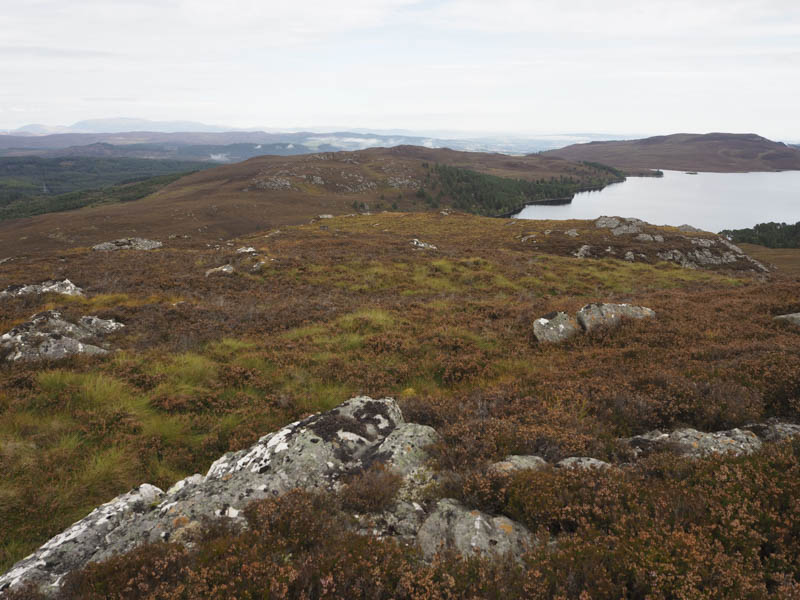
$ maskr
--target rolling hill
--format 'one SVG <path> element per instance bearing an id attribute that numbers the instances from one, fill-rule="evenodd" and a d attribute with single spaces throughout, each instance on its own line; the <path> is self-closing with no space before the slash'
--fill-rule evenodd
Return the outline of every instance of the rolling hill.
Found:
<path id="1" fill-rule="evenodd" d="M 191 243 L 208 242 L 269 228 L 301 223 L 319 214 L 338 214 L 388 209 L 410 211 L 450 206 L 489 216 L 504 214 L 533 201 L 570 197 L 576 190 L 601 187 L 622 178 L 618 173 L 595 166 L 572 163 L 559 158 L 536 155 L 521 157 L 406 146 L 358 151 L 289 156 L 264 156 L 195 173 L 179 180 L 145 198 L 123 204 L 97 206 L 66 213 L 56 213 L 0 222 L 0 256 L 88 245 L 115 238 L 145 234 L 152 237 L 191 236 Z"/>
<path id="2" fill-rule="evenodd" d="M 547 155 L 574 161 L 595 161 L 628 171 L 655 169 L 725 172 L 800 170 L 800 149 L 775 142 L 754 134 L 711 133 L 707 134 L 678 134 L 628 141 L 593 142 L 573 145 L 543 153 Z"/>

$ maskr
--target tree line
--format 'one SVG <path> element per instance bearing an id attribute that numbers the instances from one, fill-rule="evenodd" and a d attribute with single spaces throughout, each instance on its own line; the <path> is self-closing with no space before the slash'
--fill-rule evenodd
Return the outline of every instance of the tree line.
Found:
<path id="1" fill-rule="evenodd" d="M 734 243 L 750 243 L 765 246 L 771 248 L 800 248 L 800 222 L 793 224 L 769 222 L 755 225 L 751 228 L 728 230 L 724 230 L 719 233 Z"/>

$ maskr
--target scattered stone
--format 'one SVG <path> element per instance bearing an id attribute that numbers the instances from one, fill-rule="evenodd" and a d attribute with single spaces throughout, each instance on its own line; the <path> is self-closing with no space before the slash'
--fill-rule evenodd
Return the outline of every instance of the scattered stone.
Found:
<path id="1" fill-rule="evenodd" d="M 520 240 L 523 244 L 524 243 L 530 240 L 536 240 L 536 234 L 529 234 L 531 235 L 526 235 L 521 238 Z"/>
<path id="2" fill-rule="evenodd" d="M 39 284 L 17 285 L 13 285 L 0 292 L 0 298 L 17 297 L 26 295 L 50 293 L 55 293 L 70 296 L 83 296 L 83 290 L 75 285 L 67 278 L 62 281 L 57 281 L 49 280 Z"/>
<path id="3" fill-rule="evenodd" d="M 565 235 L 569 236 L 574 238 L 579 236 L 579 232 L 575 229 L 572 229 L 565 231 Z"/>
<path id="4" fill-rule="evenodd" d="M 581 332 L 576 319 L 564 312 L 554 312 L 537 319 L 534 322 L 533 329 L 536 339 L 540 342 L 559 343 L 567 340 Z"/>
<path id="5" fill-rule="evenodd" d="M 751 454 L 761 448 L 762 443 L 758 436 L 751 431 L 739 429 L 709 433 L 705 433 L 691 428 L 682 428 L 669 433 L 664 433 L 658 430 L 634 437 L 626 440 L 637 455 L 646 454 L 659 450 L 673 450 L 687 457 L 698 458 L 714 454 L 731 453 L 735 455 Z"/>
<path id="6" fill-rule="evenodd" d="M 240 247 L 235 251 L 239 254 L 248 254 L 255 253 L 257 252 L 255 248 L 251 247 Z"/>
<path id="7" fill-rule="evenodd" d="M 589 245 L 582 245 L 577 251 L 572 254 L 578 258 L 585 258 L 591 256 L 592 247 Z"/>
<path id="8" fill-rule="evenodd" d="M 334 218 L 332 214 L 321 214 L 316 218 L 321 219 L 330 219 Z"/>
<path id="9" fill-rule="evenodd" d="M 539 456 L 531 455 L 511 455 L 506 457 L 501 461 L 491 464 L 487 469 L 492 472 L 506 474 L 515 472 L 521 470 L 539 470 L 547 467 L 547 462 Z"/>
<path id="10" fill-rule="evenodd" d="M 208 277 L 212 275 L 229 275 L 234 274 L 235 270 L 233 266 L 229 264 L 214 268 L 209 269 L 205 272 L 205 276 Z"/>
<path id="11" fill-rule="evenodd" d="M 612 465 L 604 461 L 589 457 L 569 457 L 557 462 L 555 466 L 558 468 L 585 469 L 604 469 L 611 468 Z"/>
<path id="12" fill-rule="evenodd" d="M 534 541 L 529 531 L 523 526 L 505 517 L 500 516 L 494 517 L 480 511 L 468 509 L 454 499 L 443 499 L 438 502 L 432 514 L 426 518 L 418 533 L 417 540 L 425 558 L 430 559 L 440 550 L 453 549 L 466 556 L 474 554 L 501 555 L 508 554 L 518 560 L 530 549 Z"/>
<path id="13" fill-rule="evenodd" d="M 13 257 L 7 257 L 0 259 L 0 265 L 4 264 L 4 263 L 12 261 L 15 258 Z"/>
<path id="14" fill-rule="evenodd" d="M 685 233 L 699 233 L 703 231 L 703 230 L 697 228 L 687 224 L 684 224 L 677 227 L 678 230 Z"/>
<path id="15" fill-rule="evenodd" d="M 598 328 L 611 327 L 619 325 L 623 319 L 636 319 L 651 318 L 655 317 L 655 312 L 650 308 L 625 304 L 596 303 L 585 306 L 578 311 L 577 320 L 583 329 L 588 332 Z"/>
<path id="16" fill-rule="evenodd" d="M 437 250 L 437 247 L 434 245 L 429 243 L 423 242 L 415 238 L 411 241 L 411 245 L 415 248 L 429 250 Z"/>
<path id="17" fill-rule="evenodd" d="M 661 243 L 665 242 L 664 241 L 664 237 L 663 236 L 659 234 L 654 234 L 653 237 L 654 241 Z"/>
<path id="18" fill-rule="evenodd" d="M 788 323 L 796 326 L 800 326 L 800 313 L 794 313 L 790 314 L 781 315 L 774 317 L 775 322 L 776 321 Z"/>
<path id="19" fill-rule="evenodd" d="M 83 342 L 84 340 L 101 337 L 125 327 L 122 323 L 111 320 L 106 320 L 93 316 L 85 316 L 80 318 L 77 324 L 66 321 L 58 311 L 47 311 L 34 315 L 31 320 L 15 327 L 0 337 L 0 359 L 11 362 L 20 361 L 56 360 L 77 354 L 101 355 L 109 352 L 104 348 Z"/>
<path id="20" fill-rule="evenodd" d="M 92 247 L 93 250 L 98 251 L 136 250 L 151 250 L 163 247 L 162 242 L 135 237 L 123 238 L 98 244 Z"/>
<path id="21" fill-rule="evenodd" d="M 638 241 L 645 242 L 653 242 L 654 240 L 654 236 L 646 233 L 640 233 L 634 238 Z"/>
<path id="22" fill-rule="evenodd" d="M 624 260 L 627 261 L 631 262 L 635 261 L 635 256 L 633 252 L 631 251 L 627 251 L 624 257 Z"/>

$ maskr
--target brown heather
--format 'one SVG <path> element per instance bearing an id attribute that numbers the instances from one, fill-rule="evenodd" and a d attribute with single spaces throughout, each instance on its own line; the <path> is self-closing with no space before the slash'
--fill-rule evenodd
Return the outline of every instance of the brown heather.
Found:
<path id="1" fill-rule="evenodd" d="M 289 421 L 331 407 L 358 393 L 399 397 L 406 419 L 434 426 L 443 438 L 432 450 L 432 464 L 443 473 L 442 493 L 522 522 L 541 536 L 559 536 L 528 555 L 524 564 L 443 556 L 426 565 L 412 549 L 351 533 L 341 509 L 379 510 L 389 496 L 372 505 L 368 490 L 390 474 L 374 471 L 349 483 L 336 499 L 297 492 L 247 509 L 251 530 L 239 534 L 211 525 L 193 551 L 170 545 L 149 546 L 70 576 L 64 593 L 67 598 L 800 598 L 800 443 L 774 445 L 751 457 L 685 460 L 666 454 L 652 456 L 624 469 L 600 472 L 529 471 L 512 477 L 487 474 L 486 465 L 509 454 L 538 454 L 550 460 L 578 454 L 621 463 L 631 458 L 615 438 L 684 425 L 713 431 L 775 416 L 794 421 L 800 417 L 800 331 L 772 320 L 777 313 L 800 312 L 800 281 L 780 273 L 762 281 L 747 273 L 683 270 L 673 265 L 573 259 L 568 253 L 600 235 L 590 222 L 519 222 L 435 213 L 343 217 L 285 230 L 269 237 L 253 236 L 217 250 L 188 245 L 149 252 L 101 254 L 80 250 L 5 263 L 0 286 L 67 276 L 89 292 L 86 300 L 54 297 L 11 300 L 1 307 L 2 332 L 42 309 L 56 307 L 71 317 L 90 314 L 121 319 L 127 328 L 108 340 L 122 351 L 100 359 L 71 359 L 55 365 L 0 367 L 0 569 L 4 569 L 101 503 L 144 481 L 164 487 L 193 472 L 204 472 L 221 453 L 242 448 Z M 531 333 L 532 320 L 553 310 L 573 311 L 591 301 L 635 302 L 657 310 L 657 318 L 553 346 L 537 345 Z M 234 248 L 253 244 L 266 264 L 258 273 Z M 237 275 L 205 278 L 205 270 L 232 261 Z M 412 250 L 412 237 L 437 245 L 438 251 Z M 518 238 L 537 231 L 543 241 L 536 250 Z M 557 232 L 576 227 L 579 243 Z"/>

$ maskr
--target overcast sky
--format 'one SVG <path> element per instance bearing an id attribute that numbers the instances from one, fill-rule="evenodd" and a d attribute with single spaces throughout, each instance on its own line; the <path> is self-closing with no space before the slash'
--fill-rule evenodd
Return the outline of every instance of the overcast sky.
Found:
<path id="1" fill-rule="evenodd" d="M 68 124 L 81 119 L 124 116 L 163 120 L 192 120 L 243 127 L 318 128 L 330 126 L 443 131 L 533 133 L 583 132 L 655 134 L 682 131 L 756 132 L 775 139 L 800 140 L 800 0 L 542 0 L 27 0 L 0 0 L 0 129 L 32 123 Z"/>

